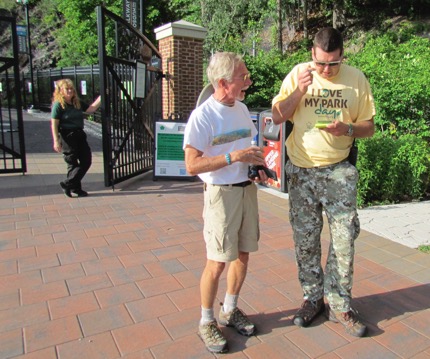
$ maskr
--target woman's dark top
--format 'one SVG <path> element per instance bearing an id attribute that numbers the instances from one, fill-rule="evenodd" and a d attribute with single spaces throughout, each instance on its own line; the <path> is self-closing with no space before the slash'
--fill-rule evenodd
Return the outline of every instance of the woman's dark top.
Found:
<path id="1" fill-rule="evenodd" d="M 85 103 L 81 102 L 81 109 L 77 109 L 72 105 L 66 104 L 66 108 L 65 106 L 64 110 L 59 102 L 54 102 L 51 113 L 51 118 L 59 120 L 59 129 L 62 130 L 84 129 L 84 110 L 88 109 L 89 105 Z"/>

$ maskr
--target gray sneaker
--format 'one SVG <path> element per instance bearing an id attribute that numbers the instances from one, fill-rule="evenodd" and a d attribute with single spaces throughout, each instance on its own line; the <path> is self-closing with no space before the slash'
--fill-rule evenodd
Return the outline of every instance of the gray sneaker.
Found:
<path id="1" fill-rule="evenodd" d="M 230 327 L 234 327 L 241 335 L 247 336 L 251 336 L 255 333 L 256 329 L 254 324 L 250 321 L 244 312 L 237 307 L 230 312 L 225 313 L 222 306 L 219 315 L 219 323 L 226 326 Z"/>
<path id="2" fill-rule="evenodd" d="M 215 353 L 225 353 L 228 351 L 228 347 L 227 342 L 220 329 L 218 326 L 216 320 L 204 325 L 199 325 L 199 329 L 198 333 L 200 337 L 204 343 L 208 351 Z"/>

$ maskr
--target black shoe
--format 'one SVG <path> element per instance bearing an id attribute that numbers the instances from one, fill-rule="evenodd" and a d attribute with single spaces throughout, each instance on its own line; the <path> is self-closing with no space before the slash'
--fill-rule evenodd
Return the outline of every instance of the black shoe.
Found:
<path id="1" fill-rule="evenodd" d="M 64 182 L 60 182 L 60 185 L 65 195 L 66 196 L 70 198 L 73 198 L 71 191 L 71 189 L 67 187 L 67 186 Z"/>
<path id="2" fill-rule="evenodd" d="M 76 189 L 78 190 L 74 190 L 70 191 L 77 195 L 77 197 L 84 197 L 88 196 L 88 192 L 85 191 L 81 189 Z"/>
<path id="3" fill-rule="evenodd" d="M 302 327 L 306 327 L 320 314 L 324 311 L 325 307 L 323 297 L 320 300 L 314 301 L 305 300 L 302 305 L 298 312 L 297 312 L 293 318 L 293 321 L 296 326 Z"/>

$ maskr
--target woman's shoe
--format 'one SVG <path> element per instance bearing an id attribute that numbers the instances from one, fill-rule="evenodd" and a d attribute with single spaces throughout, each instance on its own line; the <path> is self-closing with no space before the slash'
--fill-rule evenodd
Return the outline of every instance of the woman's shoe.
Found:
<path id="1" fill-rule="evenodd" d="M 74 197 L 72 196 L 70 188 L 68 188 L 66 184 L 64 182 L 60 182 L 60 185 L 65 195 L 66 196 L 70 198 Z"/>
<path id="2" fill-rule="evenodd" d="M 77 195 L 77 197 L 84 197 L 88 196 L 88 192 L 85 191 L 81 189 L 76 189 L 78 190 L 72 190 L 71 192 Z"/>

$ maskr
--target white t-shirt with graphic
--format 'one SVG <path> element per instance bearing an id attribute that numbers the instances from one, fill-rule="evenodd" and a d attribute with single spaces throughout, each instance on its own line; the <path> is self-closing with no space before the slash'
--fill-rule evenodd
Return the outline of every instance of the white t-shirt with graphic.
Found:
<path id="1" fill-rule="evenodd" d="M 313 82 L 308 88 L 307 92 L 302 98 L 291 119 L 294 124 L 293 130 L 286 142 L 288 156 L 292 163 L 297 166 L 307 168 L 330 165 L 341 161 L 347 157 L 354 138 L 346 136 L 334 136 L 315 127 L 316 122 L 330 122 L 338 120 L 347 124 L 359 122 L 372 119 L 376 113 L 374 101 L 369 82 L 361 71 L 346 64 L 342 64 L 337 75 L 329 80 L 319 76 L 317 72 L 313 71 Z M 313 66 L 313 62 L 296 65 L 283 81 L 279 94 L 273 99 L 272 105 L 287 98 L 298 87 L 298 74 L 308 68 Z"/>
<path id="2" fill-rule="evenodd" d="M 227 154 L 237 150 L 244 149 L 251 146 L 251 140 L 257 135 L 258 131 L 253 123 L 249 112 L 246 106 L 237 100 L 233 106 L 227 106 L 218 102 L 211 96 L 201 105 L 192 112 L 188 121 L 184 134 L 184 146 L 189 145 L 202 152 L 204 157 L 210 157 Z M 204 182 L 211 184 L 230 184 L 242 182 L 248 180 L 248 163 L 236 162 L 231 165 L 222 168 L 212 172 L 201 173 L 199 176 Z"/>

